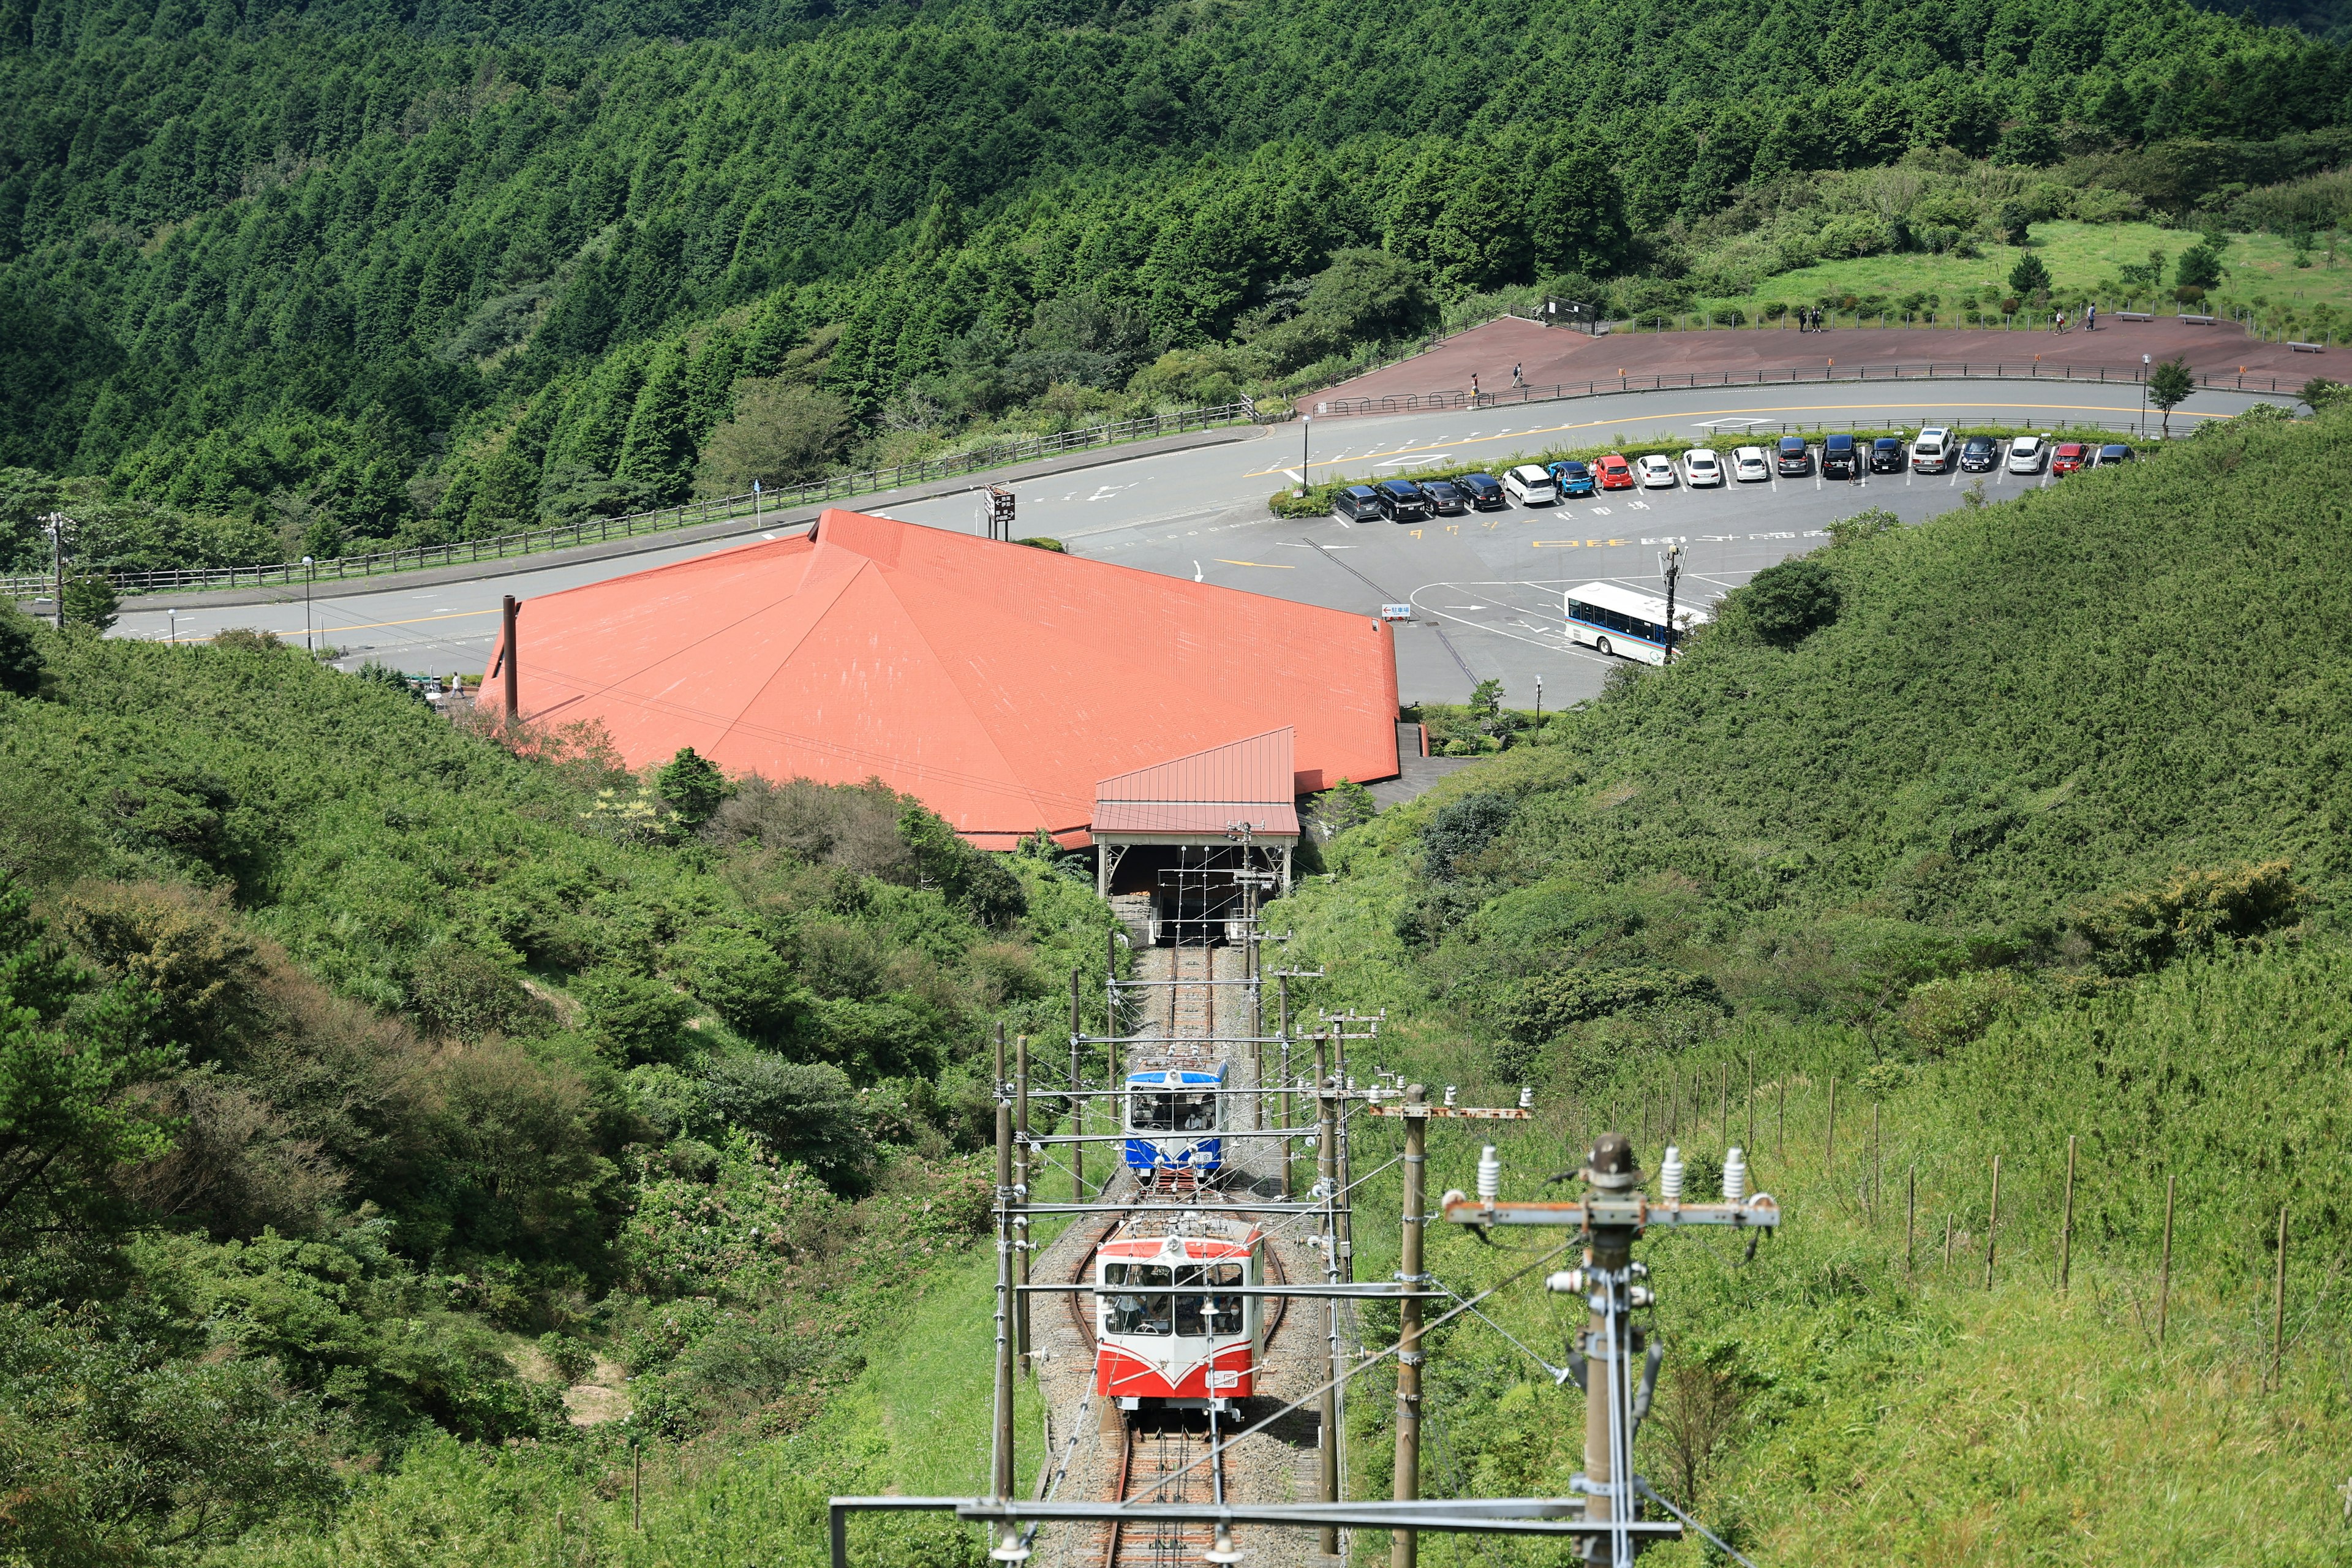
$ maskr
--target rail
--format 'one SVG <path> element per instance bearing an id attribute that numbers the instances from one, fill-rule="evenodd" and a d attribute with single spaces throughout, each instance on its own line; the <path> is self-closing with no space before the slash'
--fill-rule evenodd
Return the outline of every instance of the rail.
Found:
<path id="1" fill-rule="evenodd" d="M 2033 362 L 2026 363 L 1932 363 L 1917 365 L 1795 367 L 1739 372 L 1659 374 L 1481 391 L 1475 403 L 1481 409 L 1634 392 L 1817 383 L 1935 380 L 2033 380 L 2140 385 L 2145 367 L 2110 374 L 2106 366 L 2075 376 L 2073 366 L 2048 366 Z M 1355 416 L 1471 408 L 1474 400 L 1466 390 L 1447 389 L 1434 392 L 1315 401 L 1314 417 Z M 2202 378 L 2194 384 L 2203 390 L 2277 393 L 2280 389 L 2274 374 Z"/>
<path id="2" fill-rule="evenodd" d="M 899 488 L 1091 447 L 1249 421 L 1256 416 L 1254 403 L 1243 401 L 1118 422 L 975 448 L 970 453 L 832 477 L 754 495 L 750 493 L 474 540 L 412 546 L 316 563 L 307 569 L 299 561 L 252 565 L 77 574 L 105 577 L 118 592 L 148 593 L 333 583 L 388 574 L 540 553 L 546 551 L 665 532 Z M 53 574 L 0 575 L 0 591 L 17 597 L 46 595 L 55 585 Z"/>

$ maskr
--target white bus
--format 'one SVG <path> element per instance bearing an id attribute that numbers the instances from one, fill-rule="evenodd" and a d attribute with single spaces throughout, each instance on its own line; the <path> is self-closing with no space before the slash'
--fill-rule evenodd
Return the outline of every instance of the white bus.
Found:
<path id="1" fill-rule="evenodd" d="M 1597 650 L 1656 666 L 1665 660 L 1667 607 L 1664 599 L 1603 583 L 1590 583 L 1569 590 L 1564 596 L 1564 612 L 1570 641 Z M 1678 602 L 1674 610 L 1675 645 L 1685 643 L 1694 629 L 1712 619 L 1710 608 Z"/>

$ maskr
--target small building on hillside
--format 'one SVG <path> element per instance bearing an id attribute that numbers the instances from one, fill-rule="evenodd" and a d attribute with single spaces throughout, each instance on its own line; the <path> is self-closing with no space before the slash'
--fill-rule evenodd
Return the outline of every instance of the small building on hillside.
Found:
<path id="1" fill-rule="evenodd" d="M 1144 802 L 1101 789 L 1150 776 L 1210 780 L 1187 823 L 1265 819 L 1269 835 L 1296 840 L 1296 795 L 1396 775 L 1397 685 L 1391 629 L 1373 616 L 1313 606 L 883 518 L 829 510 L 812 530 L 531 599 L 519 608 L 516 658 L 520 717 L 551 728 L 593 719 L 633 767 L 663 761 L 688 745 L 730 773 L 849 784 L 874 778 L 922 801 L 973 844 L 1005 849 L 1041 830 L 1069 848 L 1093 844 L 1099 801 L 1136 824 Z M 1130 827 L 1122 854 L 1181 847 Z M 1239 794 L 1226 799 L 1213 757 L 1231 752 Z"/>
<path id="2" fill-rule="evenodd" d="M 1149 941 L 1207 946 L 1223 940 L 1226 924 L 1242 917 L 1250 897 L 1272 897 L 1289 888 L 1300 826 L 1296 807 L 1294 732 L 1286 727 L 1102 780 L 1097 788 L 1090 835 L 1097 847 L 1097 891 L 1104 896 L 1150 893 Z"/>

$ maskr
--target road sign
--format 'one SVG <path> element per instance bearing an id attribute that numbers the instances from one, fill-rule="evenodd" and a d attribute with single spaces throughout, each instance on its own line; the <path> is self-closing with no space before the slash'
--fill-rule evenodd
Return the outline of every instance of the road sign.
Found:
<path id="1" fill-rule="evenodd" d="M 1388 621 L 1410 621 L 1412 617 L 1412 606 L 1408 604 L 1387 604 L 1381 607 L 1381 619 Z"/>

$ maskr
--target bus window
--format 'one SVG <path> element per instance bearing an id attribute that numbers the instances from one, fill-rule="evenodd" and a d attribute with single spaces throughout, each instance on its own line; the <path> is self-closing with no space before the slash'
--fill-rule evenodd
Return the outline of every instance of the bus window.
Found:
<path id="1" fill-rule="evenodd" d="M 1102 1283 L 1107 1292 L 1103 1299 L 1104 1332 L 1115 1334 L 1167 1337 L 1173 1328 L 1174 1312 L 1171 1298 L 1163 1294 L 1140 1294 L 1140 1289 L 1158 1288 L 1163 1291 L 1171 1286 L 1171 1270 L 1164 1266 L 1108 1262 L 1103 1267 Z"/>

